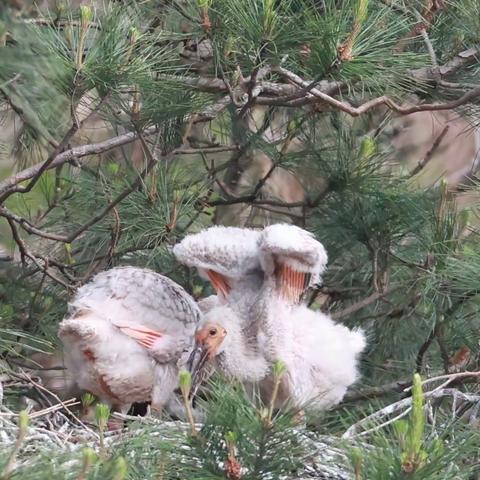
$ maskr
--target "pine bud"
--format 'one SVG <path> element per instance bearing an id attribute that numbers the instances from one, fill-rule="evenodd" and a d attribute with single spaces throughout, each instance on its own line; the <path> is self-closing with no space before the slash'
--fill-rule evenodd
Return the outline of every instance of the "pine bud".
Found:
<path id="1" fill-rule="evenodd" d="M 85 463 L 91 464 L 95 461 L 96 457 L 96 453 L 95 452 L 92 448 L 87 447 L 82 450 L 82 455 Z"/>
<path id="2" fill-rule="evenodd" d="M 71 243 L 65 243 L 64 246 L 68 262 L 71 264 L 75 263 L 72 256 L 72 247 Z"/>
<path id="3" fill-rule="evenodd" d="M 106 428 L 110 415 L 110 409 L 108 405 L 99 403 L 101 404 L 96 404 L 95 414 L 95 418 L 97 425 L 100 430 L 104 430 Z"/>
<path id="4" fill-rule="evenodd" d="M 265 407 L 264 407 L 259 410 L 259 414 L 260 418 L 263 422 L 267 420 L 269 415 L 269 409 Z"/>
<path id="5" fill-rule="evenodd" d="M 212 2 L 212 0 L 197 0 L 198 2 L 198 6 L 203 10 L 205 10 L 209 8 Z"/>
<path id="6" fill-rule="evenodd" d="M 367 15 L 369 0 L 358 0 L 357 10 L 356 15 L 356 20 L 359 24 L 363 24 L 363 23 L 366 19 Z"/>
<path id="7" fill-rule="evenodd" d="M 82 5 L 84 6 L 80 6 L 80 15 L 81 25 L 82 29 L 87 28 L 88 24 L 89 25 L 93 18 L 93 11 L 90 6 Z"/>
<path id="8" fill-rule="evenodd" d="M 465 228 L 469 226 L 470 216 L 471 218 L 470 211 L 466 210 L 463 210 L 459 213 L 457 222 L 458 232 L 461 233 Z"/>
<path id="9" fill-rule="evenodd" d="M 65 2 L 61 1 L 57 1 L 54 8 L 55 8 L 55 12 L 58 19 L 62 18 L 66 11 L 66 6 Z"/>
<path id="10" fill-rule="evenodd" d="M 82 395 L 81 400 L 82 406 L 85 408 L 87 408 L 92 405 L 95 400 L 95 396 L 89 392 L 87 392 Z"/>
<path id="11" fill-rule="evenodd" d="M 235 39 L 232 35 L 228 35 L 228 36 L 225 42 L 223 52 L 225 57 L 227 57 L 234 51 L 235 47 Z"/>
<path id="12" fill-rule="evenodd" d="M 228 445 L 235 445 L 237 440 L 237 435 L 232 431 L 227 431 L 225 435 L 225 439 Z"/>
<path id="13" fill-rule="evenodd" d="M 360 480 L 361 478 L 362 471 L 363 457 L 361 450 L 356 447 L 351 450 L 350 455 L 353 467 L 354 467 L 355 479 L 356 480 Z"/>
<path id="14" fill-rule="evenodd" d="M 192 381 L 191 373 L 185 370 L 184 370 L 179 373 L 179 383 L 182 394 L 187 399 L 190 393 L 190 392 Z"/>
<path id="15" fill-rule="evenodd" d="M 423 440 L 425 419 L 423 407 L 424 407 L 424 395 L 422 387 L 422 383 L 420 375 L 416 373 L 413 378 L 413 385 L 412 394 L 413 398 L 412 407 L 412 446 L 415 453 L 419 453 L 420 452 Z"/>
<path id="16" fill-rule="evenodd" d="M 130 26 L 130 44 L 133 45 L 136 43 L 140 35 L 139 31 L 136 27 L 132 26 L 131 28 Z"/>
<path id="17" fill-rule="evenodd" d="M 5 46 L 6 45 L 7 35 L 7 29 L 4 23 L 2 22 L 0 22 L 0 48 Z"/>
<path id="18" fill-rule="evenodd" d="M 264 0 L 264 7 L 265 11 L 269 13 L 273 10 L 274 6 L 274 0 Z"/>
<path id="19" fill-rule="evenodd" d="M 22 434 L 25 434 L 29 424 L 29 416 L 27 410 L 23 410 L 19 412 L 18 426 Z"/>
<path id="20" fill-rule="evenodd" d="M 76 478 L 80 479 L 87 478 L 88 473 L 90 470 L 96 459 L 96 455 L 95 451 L 91 448 L 86 447 L 82 451 L 82 465 L 81 474 Z"/>
<path id="21" fill-rule="evenodd" d="M 120 168 L 118 164 L 113 162 L 111 162 L 107 164 L 107 168 L 108 172 L 115 176 L 118 174 Z"/>
<path id="22" fill-rule="evenodd" d="M 273 368 L 273 373 L 276 378 L 280 378 L 281 377 L 285 374 L 287 369 L 286 365 L 283 361 L 279 360 L 278 360 L 274 363 Z"/>
<path id="23" fill-rule="evenodd" d="M 128 465 L 124 457 L 118 457 L 115 462 L 113 480 L 123 480 L 127 477 L 128 469 Z"/>
<path id="24" fill-rule="evenodd" d="M 444 178 L 442 178 L 440 182 L 440 190 L 443 197 L 447 192 L 448 188 L 448 180 Z"/>
<path id="25" fill-rule="evenodd" d="M 367 158 L 367 159 L 373 156 L 376 152 L 377 147 L 376 144 L 375 140 L 371 137 L 367 136 L 362 141 L 360 149 L 360 156 L 363 158 Z"/>
<path id="26" fill-rule="evenodd" d="M 276 18 L 276 13 L 274 7 L 274 0 L 264 0 L 264 23 L 263 21 L 264 35 L 268 36 L 272 33 L 272 29 Z"/>

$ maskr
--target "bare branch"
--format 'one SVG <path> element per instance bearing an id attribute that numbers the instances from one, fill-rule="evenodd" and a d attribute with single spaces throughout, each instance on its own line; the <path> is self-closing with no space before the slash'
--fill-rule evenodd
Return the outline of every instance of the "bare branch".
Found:
<path id="1" fill-rule="evenodd" d="M 28 258 L 46 275 L 56 282 L 60 284 L 64 287 L 69 291 L 71 290 L 72 286 L 68 284 L 61 279 L 50 270 L 48 261 L 45 257 L 41 258 L 45 264 L 41 265 L 39 259 L 39 258 L 29 251 L 24 242 L 21 238 L 19 234 L 15 224 L 12 219 L 7 217 L 7 221 L 10 227 L 12 234 L 12 236 L 20 251 L 21 256 L 22 260 L 22 263 L 25 267 L 25 258 Z"/>
<path id="2" fill-rule="evenodd" d="M 353 107 L 347 103 L 340 101 L 325 93 L 317 89 L 312 89 L 308 95 L 297 100 L 285 103 L 283 98 L 275 98 L 259 97 L 257 100 L 259 104 L 274 105 L 299 106 L 311 103 L 315 103 L 320 100 L 333 107 L 355 117 L 359 116 L 378 106 L 383 105 L 400 114 L 405 115 L 422 111 L 437 111 L 454 109 L 480 97 L 480 88 L 476 88 L 461 96 L 460 98 L 448 102 L 435 104 L 423 104 L 406 107 L 399 105 L 387 96 L 382 96 L 368 101 L 358 107 Z M 303 86 L 307 86 L 311 84 L 294 73 L 282 67 L 277 67 L 276 70 L 284 76 Z"/>
<path id="3" fill-rule="evenodd" d="M 385 407 L 378 411 L 364 418 L 348 428 L 342 436 L 342 438 L 352 438 L 358 436 L 363 436 L 373 432 L 391 423 L 406 414 L 411 407 L 412 401 L 412 397 L 408 397 Z M 461 373 L 441 376 L 428 379 L 422 382 L 422 385 L 443 379 L 448 377 L 448 381 L 432 390 L 424 393 L 425 399 L 436 398 L 447 395 L 451 395 L 454 389 L 446 389 L 446 386 L 454 380 L 460 378 L 469 377 L 480 378 L 480 372 L 463 372 Z M 403 413 L 385 422 L 370 429 L 362 431 L 364 425 L 380 420 L 385 417 L 388 417 L 401 410 L 404 410 Z M 465 393 L 463 398 L 469 401 L 476 401 L 478 396 L 471 396 Z M 411 389 L 411 387 L 406 390 Z"/>
<path id="4" fill-rule="evenodd" d="M 0 206 L 0 215 L 7 219 L 8 221 L 12 221 L 16 223 L 22 227 L 28 233 L 52 240 L 62 242 L 66 242 L 69 240 L 65 236 L 47 232 L 45 232 L 37 228 L 29 222 L 24 218 L 17 215 L 9 211 L 6 207 Z"/>
<path id="5" fill-rule="evenodd" d="M 112 149 L 132 142 L 138 139 L 138 134 L 135 132 L 129 132 L 102 142 L 75 147 L 58 154 L 49 164 L 48 168 L 44 168 L 45 162 L 41 162 L 18 173 L 0 182 L 0 192 L 4 192 L 24 181 L 33 178 L 41 168 L 45 171 L 75 160 L 78 162 L 81 158 L 91 155 L 102 153 Z M 143 134 L 147 136 L 155 133 L 157 129 L 152 127 Z"/>
<path id="6" fill-rule="evenodd" d="M 420 161 L 410 174 L 410 177 L 417 175 L 427 164 L 432 158 L 434 154 L 450 128 L 447 124 L 443 129 L 439 135 L 435 140 L 422 161 Z"/>
<path id="7" fill-rule="evenodd" d="M 234 145 L 219 145 L 215 146 L 200 148 L 179 148 L 171 152 L 175 155 L 192 154 L 197 154 L 201 153 L 208 154 L 224 152 L 233 151 L 238 151 L 240 146 Z"/>
<path id="8" fill-rule="evenodd" d="M 422 381 L 422 385 L 424 385 L 444 380 L 446 381 L 439 386 L 434 389 L 436 390 L 445 388 L 452 383 L 458 381 L 456 380 L 475 379 L 478 383 L 478 379 L 480 379 L 480 371 L 464 371 L 466 372 L 461 372 L 441 375 L 429 378 Z M 411 386 L 407 388 L 406 387 L 405 392 L 411 391 Z"/>
<path id="9" fill-rule="evenodd" d="M 344 309 L 340 311 L 331 314 L 332 318 L 337 319 L 341 319 L 346 317 L 366 307 L 380 299 L 388 295 L 401 288 L 401 285 L 396 285 L 388 288 L 382 292 L 376 291 L 367 297 Z"/>
<path id="10" fill-rule="evenodd" d="M 408 387 L 412 385 L 411 376 L 406 379 L 396 380 L 386 384 L 379 386 L 375 386 L 366 388 L 357 392 L 353 392 L 345 396 L 343 400 L 341 405 L 344 403 L 353 402 L 361 400 L 365 400 L 390 395 L 394 393 L 401 393 Z"/>
<path id="11" fill-rule="evenodd" d="M 54 144 L 54 149 L 45 162 L 43 162 L 35 173 L 31 178 L 30 182 L 25 187 L 13 186 L 12 188 L 8 189 L 0 195 L 0 203 L 1 203 L 12 194 L 16 192 L 23 193 L 29 192 L 34 186 L 42 175 L 44 171 L 48 170 L 55 161 L 57 155 L 65 149 L 71 139 L 75 134 L 91 117 L 102 106 L 108 95 L 104 95 L 99 101 L 99 102 L 80 123 L 74 118 L 73 124 L 71 126 L 64 136 L 62 140 L 59 144 Z M 0 186 L 0 192 L 3 190 Z"/>

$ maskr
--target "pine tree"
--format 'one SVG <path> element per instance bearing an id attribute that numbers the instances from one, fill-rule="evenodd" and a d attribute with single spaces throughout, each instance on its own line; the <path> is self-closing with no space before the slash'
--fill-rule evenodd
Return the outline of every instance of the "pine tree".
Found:
<path id="1" fill-rule="evenodd" d="M 449 112 L 478 129 L 480 88 L 480 2 L 432 0 L 196 0 L 100 2 L 25 2 L 14 0 L 0 8 L 0 108 L 3 132 L 0 138 L 0 232 L 6 260 L 0 271 L 0 368 L 5 371 L 4 402 L 10 413 L 18 411 L 32 351 L 53 351 L 58 345 L 56 329 L 70 295 L 100 270 L 123 264 L 147 266 L 173 278 L 197 297 L 207 296 L 209 287 L 193 273 L 176 265 L 169 248 L 185 235 L 216 222 L 256 226 L 280 221 L 293 222 L 315 233 L 329 253 L 329 268 L 320 286 L 310 293 L 310 307 L 324 310 L 348 326 L 360 326 L 367 331 L 369 348 L 363 358 L 362 378 L 339 407 L 319 418 L 308 418 L 308 430 L 296 426 L 290 411 L 266 423 L 264 406 L 250 400 L 239 386 L 212 387 L 207 419 L 198 439 L 174 428 L 168 437 L 158 436 L 158 425 L 134 424 L 129 438 L 106 442 L 104 456 L 95 441 L 84 451 L 50 453 L 39 447 L 30 451 L 24 413 L 18 429 L 9 413 L 3 418 L 8 446 L 0 455 L 0 478 L 241 478 L 250 479 L 293 478 L 315 454 L 305 438 L 311 435 L 338 448 L 340 457 L 329 460 L 349 478 L 471 479 L 478 475 L 478 361 L 480 259 L 475 163 L 461 182 L 424 175 L 448 134 L 448 125 L 432 140 L 430 150 L 411 165 L 393 148 L 391 129 L 417 112 Z M 57 403 L 43 391 L 43 402 Z"/>

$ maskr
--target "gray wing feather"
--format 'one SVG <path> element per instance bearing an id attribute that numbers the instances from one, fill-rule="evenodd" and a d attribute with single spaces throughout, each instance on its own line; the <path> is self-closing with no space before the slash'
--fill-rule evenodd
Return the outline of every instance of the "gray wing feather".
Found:
<path id="1" fill-rule="evenodd" d="M 98 274 L 90 282 L 79 289 L 75 297 L 69 305 L 69 312 L 74 315 L 77 310 L 92 309 L 115 307 L 114 311 L 121 315 L 128 315 L 131 319 L 152 328 L 182 326 L 196 325 L 200 318 L 200 310 L 191 296 L 179 285 L 170 279 L 148 269 L 132 267 L 117 267 Z"/>
<path id="2" fill-rule="evenodd" d="M 179 244 L 175 245 L 173 252 L 179 262 L 191 267 L 196 267 L 200 269 L 212 270 L 232 278 L 238 278 L 249 272 L 260 269 L 260 264 L 257 244 L 260 234 L 257 230 L 233 227 L 214 226 L 197 233 L 186 236 Z"/>

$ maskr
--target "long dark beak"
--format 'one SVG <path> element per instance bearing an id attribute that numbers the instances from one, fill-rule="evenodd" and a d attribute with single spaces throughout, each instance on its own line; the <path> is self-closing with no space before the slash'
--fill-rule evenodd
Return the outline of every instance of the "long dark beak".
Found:
<path id="1" fill-rule="evenodd" d="M 187 363 L 187 367 L 190 373 L 191 373 L 192 381 L 190 393 L 190 398 L 194 398 L 205 377 L 205 367 L 207 363 L 208 357 L 208 350 L 202 345 L 196 342 L 195 347 L 190 356 Z"/>

